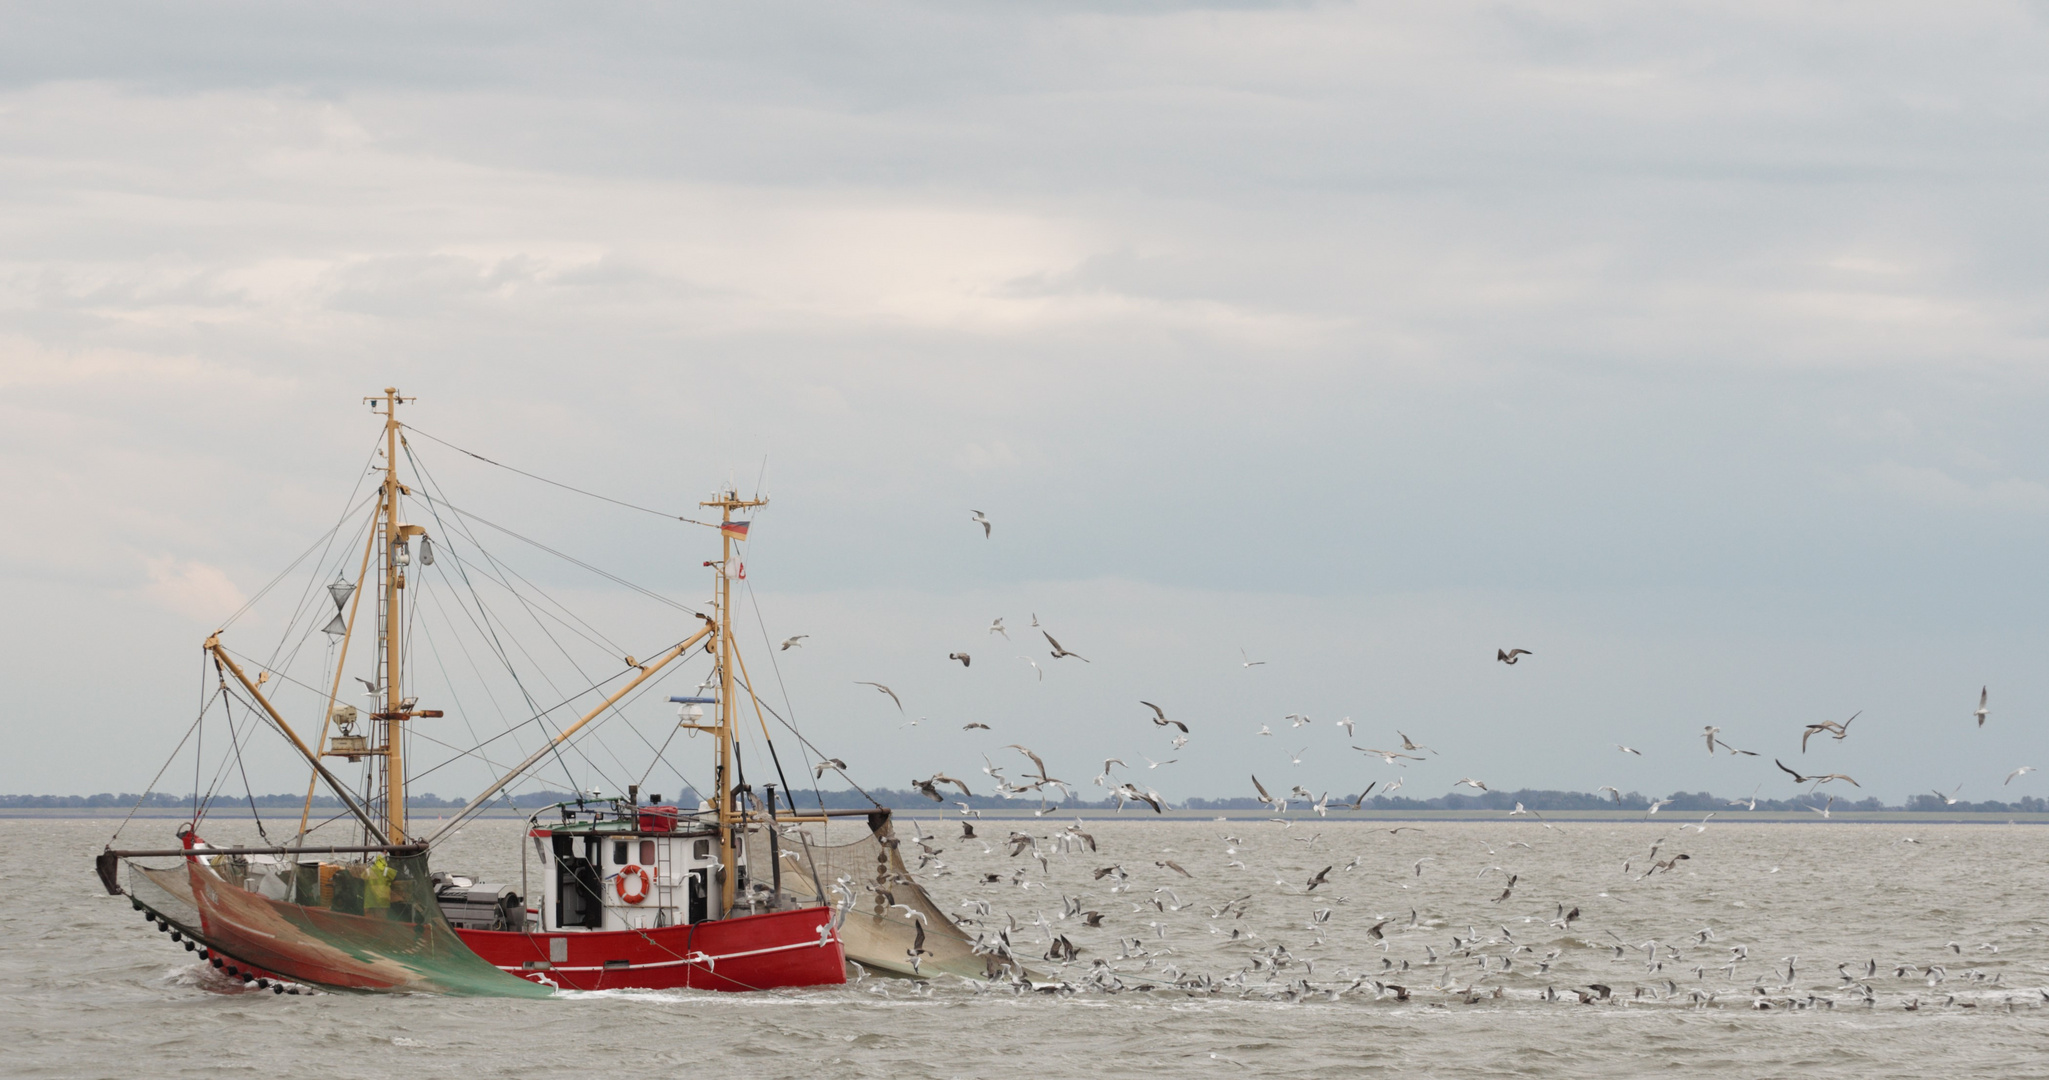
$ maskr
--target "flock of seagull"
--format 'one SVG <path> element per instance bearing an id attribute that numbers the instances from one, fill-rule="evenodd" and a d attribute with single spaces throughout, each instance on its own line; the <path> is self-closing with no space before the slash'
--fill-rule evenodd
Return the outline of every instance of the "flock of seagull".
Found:
<path id="1" fill-rule="evenodd" d="M 1521 873 L 1491 863 L 1478 869 L 1475 882 L 1499 872 L 1499 885 L 1473 889 L 1470 898 L 1486 916 L 1453 916 L 1443 910 L 1367 911 L 1347 890 L 1408 890 L 1459 857 L 1440 843 L 1412 861 L 1396 848 L 1427 844 L 1422 825 L 1377 828 L 1382 859 L 1366 852 L 1310 870 L 1328 840 L 1292 831 L 1307 819 L 1284 816 L 1296 802 L 1324 821 L 1331 811 L 1361 810 L 1377 782 L 1348 800 L 1293 787 L 1277 794 L 1254 774 L 1250 786 L 1268 809 L 1277 858 L 1256 872 L 1243 860 L 1257 845 L 1227 831 L 1216 834 L 1225 860 L 1212 878 L 1198 879 L 1166 848 L 1145 860 L 1089 868 L 1104 855 L 1080 818 L 1047 834 L 1013 830 L 994 846 L 976 831 L 982 811 L 961 800 L 956 859 L 984 864 L 957 868 L 974 882 L 952 917 L 984 963 L 983 979 L 963 981 L 979 993 L 1175 992 L 1298 1001 L 1367 998 L 1448 1007 L 1518 999 L 1591 1005 L 1667 1003 L 1706 1008 L 1738 1004 L 1754 1009 L 1873 1007 L 1890 985 L 1908 988 L 1893 997 L 1903 1009 L 2044 1006 L 2049 992 L 2007 987 L 2004 971 L 1962 961 L 1963 945 L 1951 940 L 1945 955 L 1887 962 L 1871 957 L 1837 963 L 1835 979 L 1802 978 L 1797 954 L 1764 968 L 1749 960 L 1750 943 L 1725 941 L 1729 932 L 1708 924 L 1633 943 L 1606 927 L 1593 933 L 1582 908 L 1595 900 L 1603 911 L 1642 890 L 1668 889 L 1694 871 L 1694 856 L 1657 839 L 1593 897 L 1531 896 Z M 1032 768 L 1002 766 L 985 754 L 982 772 L 1002 797 L 1038 797 L 1035 819 L 1057 813 L 1076 785 L 1052 775 L 1039 753 L 1011 743 Z M 1206 938 L 1223 948 L 1224 969 L 1197 971 L 1187 932 L 1179 889 L 1210 884 L 1236 896 L 1204 905 Z M 1137 804 L 1163 814 L 1168 803 L 1155 789 L 1114 773 L 1127 763 L 1108 757 L 1094 781 L 1122 809 Z M 911 820 L 913 835 L 900 846 L 910 871 L 933 882 L 957 874 L 940 843 Z M 967 781 L 941 772 L 910 784 L 935 804 L 973 794 Z M 1439 752 L 1399 731 L 1400 749 L 1351 747 L 1395 767 Z M 1151 701 L 1138 702 L 1178 751 L 1189 743 L 1190 726 Z M 1859 782 L 1841 772 L 1808 772 L 1771 760 L 1811 795 L 1826 784 Z M 1804 726 L 1801 754 L 1816 735 L 1845 741 L 1859 715 Z M 1457 843 L 1476 842 L 1493 858 L 1497 848 L 1460 823 L 1429 826 Z M 1027 921 L 994 905 L 1003 894 L 1044 900 Z M 1708 724 L 1703 733 L 1707 753 L 1758 757 L 1721 739 L 1721 728 Z M 1547 840 L 1561 837 L 1560 826 L 1518 803 L 1508 817 L 1529 817 Z M 1032 614 L 1052 660 L 1089 659 L 1064 647 Z M 888 699 L 908 718 L 901 696 L 881 681 L 860 681 Z M 1565 981 L 1592 958 L 1608 966 L 1598 977 Z M 927 956 L 923 923 L 907 957 L 914 968 Z M 1512 667 L 1533 651 L 1498 649 L 1496 661 Z M 1983 687 L 1973 717 L 1982 729 L 1990 712 Z M 815 765 L 814 776 L 847 769 L 836 757 Z M 1390 882 L 1375 880 L 1375 864 L 1399 866 Z M 1705 835 L 1712 813 L 1678 831 Z M 977 510 L 971 518 L 991 539 L 994 523 Z M 1489 791 L 1482 780 L 1464 776 L 1454 786 Z M 1312 722 L 1299 713 L 1281 718 L 1297 729 Z M 1271 884 L 1252 884 L 1251 874 L 1275 872 Z M 987 632 L 1010 639 L 1002 617 Z M 1115 930 L 1114 947 L 1089 932 Z M 1176 763 L 1144 757 L 1147 771 Z M 2000 946 L 1986 941 L 1973 952 L 1998 954 Z M 2006 775 L 2006 784 L 2034 769 L 2025 765 Z M 801 646 L 806 634 L 784 640 L 784 650 Z M 1646 821 L 1672 800 L 1652 801 Z M 1265 665 L 1240 649 L 1244 667 Z M 1384 796 L 1403 786 L 1398 778 L 1379 790 Z M 1815 812 L 1829 817 L 1833 794 Z M 947 657 L 969 667 L 966 651 Z M 1350 718 L 1337 724 L 1356 738 Z M 1935 795 L 1954 805 L 1956 791 Z M 1287 878 L 1287 863 L 1306 868 Z M 1536 851 L 1520 839 L 1506 846 Z"/>

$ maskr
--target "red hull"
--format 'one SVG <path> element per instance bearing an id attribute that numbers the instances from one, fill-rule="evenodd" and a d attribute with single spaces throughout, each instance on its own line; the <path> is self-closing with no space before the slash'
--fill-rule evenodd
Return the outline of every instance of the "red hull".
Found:
<path id="1" fill-rule="evenodd" d="M 740 991 L 845 983 L 845 956 L 828 908 L 816 907 L 734 917 L 692 925 L 642 930 L 533 933 L 456 929 L 456 933 L 475 953 L 498 968 L 542 984 L 577 990 L 624 989 L 694 989 Z"/>

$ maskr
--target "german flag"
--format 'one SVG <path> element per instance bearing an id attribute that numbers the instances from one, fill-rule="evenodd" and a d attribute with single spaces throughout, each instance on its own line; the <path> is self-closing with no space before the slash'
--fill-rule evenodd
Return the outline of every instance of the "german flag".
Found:
<path id="1" fill-rule="evenodd" d="M 747 539 L 750 523 L 746 521 L 729 521 L 720 526 L 722 535 L 743 541 Z"/>

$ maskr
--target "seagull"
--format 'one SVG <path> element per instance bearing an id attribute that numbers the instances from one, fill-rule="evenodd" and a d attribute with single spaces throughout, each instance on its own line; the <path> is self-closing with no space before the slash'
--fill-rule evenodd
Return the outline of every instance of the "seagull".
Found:
<path id="1" fill-rule="evenodd" d="M 1141 704 L 1153 710 L 1155 717 L 1154 723 L 1158 726 L 1172 726 L 1178 728 L 1184 735 L 1189 729 L 1185 723 L 1167 718 L 1160 707 L 1152 703 L 1141 700 Z"/>
<path id="2" fill-rule="evenodd" d="M 811 635 L 805 634 L 798 634 L 785 639 L 780 644 L 779 651 L 786 651 L 794 647 L 801 647 L 802 641 Z"/>
<path id="3" fill-rule="evenodd" d="M 1830 722 L 1823 722 L 1806 725 L 1802 740 L 1802 753 L 1806 750 L 1808 741 L 1813 734 L 1824 732 L 1833 733 L 1833 738 L 1839 741 L 1846 738 L 1848 725 L 1861 715 L 1861 710 L 1842 723 Z"/>
<path id="4" fill-rule="evenodd" d="M 1354 723 L 1348 715 L 1335 723 L 1345 729 L 1347 733 L 1347 737 L 1354 737 Z"/>
<path id="5" fill-rule="evenodd" d="M 1988 687 L 1981 686 L 1981 693 L 1978 707 L 1973 714 L 1977 721 L 1977 726 L 1982 728 L 1987 718 L 1988 712 L 1987 702 L 1988 698 Z"/>
<path id="6" fill-rule="evenodd" d="M 971 510 L 971 522 L 980 524 L 984 528 L 985 534 L 985 540 L 989 538 L 991 533 L 992 525 L 991 521 L 986 517 L 982 511 L 976 510 Z"/>
<path id="7" fill-rule="evenodd" d="M 1000 634 L 1008 640 L 1007 630 L 1003 625 L 1003 619 L 998 616 L 992 623 L 988 630 L 989 634 Z"/>
<path id="8" fill-rule="evenodd" d="M 1251 778 L 1254 785 L 1259 794 L 1259 801 L 1264 804 L 1272 806 L 1276 812 L 1284 813 L 1286 808 L 1286 800 L 1272 797 L 1257 779 L 1255 774 Z"/>
<path id="9" fill-rule="evenodd" d="M 1161 761 L 1156 761 L 1148 756 L 1141 755 L 1144 759 L 1148 761 L 1148 769 L 1157 769 L 1160 765 L 1177 763 L 1178 759 L 1168 759 Z"/>
<path id="10" fill-rule="evenodd" d="M 1039 680 L 1043 681 L 1043 671 L 1034 659 L 1024 656 L 1019 656 L 1018 658 L 1028 663 L 1035 671 Z"/>
<path id="11" fill-rule="evenodd" d="M 1356 811 L 1361 809 L 1365 798 L 1371 793 L 1377 782 L 1369 782 L 1365 789 L 1361 791 L 1349 809 Z"/>
<path id="12" fill-rule="evenodd" d="M 1720 732 L 1721 728 L 1711 725 L 1707 725 L 1704 729 L 1707 748 L 1711 756 L 1714 754 L 1716 747 L 1716 740 L 1715 736 Z"/>
<path id="13" fill-rule="evenodd" d="M 1262 725 L 1261 730 L 1256 734 L 1264 736 L 1271 736 L 1274 734 L 1271 730 L 1269 725 Z"/>
<path id="14" fill-rule="evenodd" d="M 2021 775 L 2032 772 L 2037 771 L 2035 767 L 2029 766 L 2022 766 L 2007 775 L 2004 784 L 2010 784 L 2011 780 Z"/>
<path id="15" fill-rule="evenodd" d="M 1353 746 L 1353 749 L 1372 755 L 1382 757 L 1387 764 L 1397 764 L 1397 759 L 1424 760 L 1422 757 L 1398 752 Z"/>
<path id="16" fill-rule="evenodd" d="M 1615 744 L 1618 750 L 1633 755 L 1641 756 L 1641 751 L 1622 744 Z"/>
<path id="17" fill-rule="evenodd" d="M 962 663 L 964 668 L 971 666 L 971 658 L 969 654 L 963 653 L 949 653 L 947 658 L 950 660 L 957 660 Z"/>
<path id="18" fill-rule="evenodd" d="M 1948 794 L 1941 793 L 1938 789 L 1933 792 L 1934 796 L 1939 799 L 1946 805 L 1955 805 L 1958 800 L 1955 795 L 1960 791 L 1961 785 Z"/>
<path id="19" fill-rule="evenodd" d="M 991 730 L 989 724 L 978 722 L 971 722 L 962 726 L 962 730 L 972 730 L 976 729 L 987 730 Z"/>
<path id="20" fill-rule="evenodd" d="M 1053 650 L 1051 654 L 1054 659 L 1070 656 L 1089 662 L 1087 658 L 1077 653 L 1073 653 L 1066 650 L 1050 634 L 1042 629 L 1042 634 L 1050 644 Z"/>
<path id="21" fill-rule="evenodd" d="M 1782 762 L 1775 758 L 1775 763 L 1784 771 L 1793 776 L 1796 783 L 1804 783 L 1812 781 L 1817 784 L 1828 782 L 1834 780 L 1844 780 L 1855 786 L 1862 787 L 1854 779 L 1845 774 L 1829 774 L 1813 776 L 1804 776 L 1785 766 Z"/>
<path id="22" fill-rule="evenodd" d="M 374 684 L 369 680 L 358 677 L 354 677 L 356 681 L 364 685 L 368 694 L 374 697 L 382 692 L 382 688 Z"/>
<path id="23" fill-rule="evenodd" d="M 1291 755 L 1291 764 L 1299 766 L 1302 762 L 1302 754 L 1306 752 L 1307 746 L 1300 749 Z"/>
<path id="24" fill-rule="evenodd" d="M 1497 661 L 1513 666 L 1521 656 L 1534 655 L 1528 650 L 1517 648 L 1506 650 L 1497 650 Z"/>
<path id="25" fill-rule="evenodd" d="M 843 760 L 835 758 L 829 758 L 814 767 L 814 779 L 821 778 L 824 771 L 830 769 L 843 772 L 847 766 Z"/>
<path id="26" fill-rule="evenodd" d="M 856 681 L 856 685 L 867 685 L 877 688 L 879 692 L 889 696 L 902 713 L 903 709 L 900 698 L 887 686 L 878 682 L 862 681 Z"/>
<path id="27" fill-rule="evenodd" d="M 1268 663 L 1263 660 L 1252 660 L 1241 645 L 1241 656 L 1243 660 L 1242 666 L 1248 668 L 1255 666 L 1260 666 Z"/>
<path id="28" fill-rule="evenodd" d="M 956 785 L 964 796 L 972 797 L 972 793 L 964 782 L 937 772 L 929 780 L 914 780 L 910 782 L 918 791 L 937 802 L 947 801 L 936 790 L 936 784 L 947 783 Z"/>
<path id="29" fill-rule="evenodd" d="M 1398 730 L 1397 734 L 1402 739 L 1403 749 L 1411 752 L 1426 751 L 1433 753 L 1439 753 L 1430 747 L 1417 744 L 1404 733 Z M 1350 727 L 1348 720 L 1345 722 L 1349 735 Z"/>
<path id="30" fill-rule="evenodd" d="M 1458 781 L 1452 786 L 1469 786 L 1481 791 L 1485 791 L 1489 790 L 1485 784 L 1475 779 L 1467 777 Z"/>

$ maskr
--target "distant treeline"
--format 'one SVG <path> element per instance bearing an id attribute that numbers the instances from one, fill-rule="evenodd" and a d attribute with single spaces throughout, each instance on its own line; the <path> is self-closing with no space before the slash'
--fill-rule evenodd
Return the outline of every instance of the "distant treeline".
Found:
<path id="1" fill-rule="evenodd" d="M 1511 811 L 1519 804 L 1534 811 L 1589 810 L 1649 811 L 1652 799 L 1634 791 L 1617 800 L 1605 795 L 1565 791 L 1524 789 L 1418 798 L 1373 796 L 1360 807 L 1377 811 L 1472 810 Z M 791 794 L 797 807 L 862 808 L 877 804 L 896 810 L 967 804 L 970 809 L 1009 811 L 1037 808 L 1041 802 L 1027 797 L 961 796 L 948 789 L 945 801 L 937 802 L 918 792 L 884 788 L 814 792 L 803 788 Z M 0 809 L 188 808 L 194 797 L 153 791 L 145 795 L 112 792 L 93 795 L 0 795 Z M 2049 812 L 2049 800 L 2027 796 L 2014 801 L 1947 802 L 1926 793 L 1899 805 L 1886 805 L 1874 796 L 1854 801 L 1837 797 L 1832 809 L 1859 811 L 1904 811 L 1974 813 Z M 1707 793 L 1679 791 L 1659 800 L 1664 813 L 1699 813 L 1751 807 L 1751 799 L 1730 800 Z M 498 797 L 491 807 L 528 810 L 579 798 L 573 793 L 543 791 Z M 1249 811 L 1265 805 L 1252 798 L 1195 799 L 1169 803 L 1167 808 L 1202 811 Z M 464 797 L 441 798 L 431 793 L 410 796 L 409 804 L 414 810 L 457 809 L 468 803 Z M 1825 797 L 1789 800 L 1757 799 L 1754 806 L 1759 810 L 1798 811 L 1822 806 Z M 297 809 L 306 802 L 302 793 L 254 796 L 257 809 Z M 1115 808 L 1117 801 L 1049 798 L 1043 805 L 1068 810 Z M 216 795 L 209 804 L 216 812 L 250 804 L 250 798 Z M 313 798 L 314 809 L 338 812 L 343 808 L 335 797 L 321 793 Z M 1331 795 L 1329 808 L 1350 808 L 1357 794 Z M 694 804 L 699 796 L 687 790 L 664 801 Z M 1298 798 L 1290 800 L 1291 810 L 1310 805 Z M 657 792 L 642 794 L 643 801 L 662 796 Z M 1126 808 L 1146 809 L 1142 802 Z"/>
<path id="2" fill-rule="evenodd" d="M 151 792 L 144 795 L 132 793 L 103 793 L 92 795 L 0 795 L 0 809 L 126 809 L 137 806 L 145 808 L 189 808 L 195 799 L 191 794 L 177 795 L 161 792 Z M 248 806 L 252 801 L 258 809 L 298 809 L 306 803 L 304 794 L 273 794 L 250 797 L 217 794 L 209 802 L 210 807 Z M 542 792 L 498 799 L 490 805 L 532 808 L 576 797 L 554 792 Z M 415 809 L 458 809 L 468 803 L 464 797 L 441 798 L 429 793 L 409 796 L 409 806 Z M 311 804 L 317 810 L 342 811 L 342 803 L 333 795 L 317 794 Z"/>
<path id="3" fill-rule="evenodd" d="M 1566 791 L 1525 789 L 1513 791 L 1489 791 L 1473 795 L 1449 794 L 1432 798 L 1369 797 L 1360 808 L 1381 811 L 1461 810 L 1513 810 L 1518 804 L 1533 811 L 1584 810 L 1623 810 L 1648 812 L 1652 800 L 1638 792 L 1626 793 L 1618 800 L 1606 795 Z M 1901 805 L 1886 805 L 1873 796 L 1852 802 L 1838 797 L 1831 809 L 1870 811 L 2049 812 L 2049 800 L 2028 796 L 2011 803 L 1997 801 L 1945 803 L 1933 795 L 1920 795 Z M 1027 797 L 1011 799 L 989 796 L 962 797 L 943 789 L 948 798 L 938 803 L 918 792 L 872 787 L 866 794 L 885 807 L 901 809 L 952 806 L 965 802 L 972 809 L 1018 810 L 1038 807 L 1038 801 Z M 1729 800 L 1708 793 L 1679 791 L 1660 799 L 1660 813 L 1724 811 L 1751 806 L 1751 799 Z M 1193 798 L 1167 804 L 1169 809 L 1231 811 L 1259 810 L 1265 805 L 1255 798 Z M 1818 798 L 1790 800 L 1756 799 L 1758 810 L 1796 811 L 1823 806 L 1827 795 Z M 857 791 L 822 791 L 824 806 L 835 809 L 865 807 L 872 804 Z M 1045 805 L 1069 809 L 1109 809 L 1117 806 L 1115 799 L 1095 800 L 1048 798 Z M 1350 808 L 1357 794 L 1330 795 L 1329 809 Z M 812 791 L 799 791 L 797 806 L 818 806 L 818 797 Z M 1311 804 L 1298 798 L 1289 800 L 1290 809 L 1302 809 Z M 1126 806 L 1145 809 L 1143 802 Z"/>

